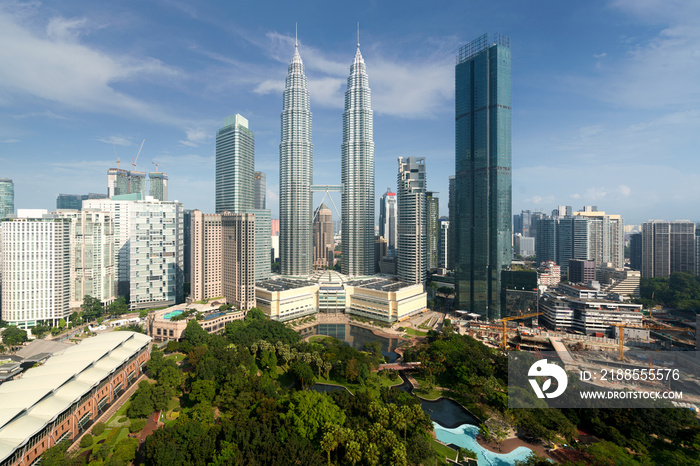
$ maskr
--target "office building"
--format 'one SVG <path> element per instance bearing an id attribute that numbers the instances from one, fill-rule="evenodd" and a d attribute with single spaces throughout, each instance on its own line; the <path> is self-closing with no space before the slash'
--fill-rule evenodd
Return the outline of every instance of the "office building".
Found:
<path id="1" fill-rule="evenodd" d="M 14 214 L 14 185 L 12 180 L 7 178 L 0 178 L 0 219 L 8 217 Z"/>
<path id="2" fill-rule="evenodd" d="M 184 283 L 191 283 L 191 229 L 192 209 L 183 209 L 183 232 L 184 274 Z"/>
<path id="3" fill-rule="evenodd" d="M 79 311 L 86 295 L 97 299 L 106 307 L 116 299 L 116 270 L 114 249 L 115 245 L 114 221 L 111 213 L 92 209 L 86 209 L 81 211 L 67 210 L 57 210 L 56 217 L 70 219 L 70 288 L 69 305 L 72 311 Z"/>
<path id="4" fill-rule="evenodd" d="M 335 245 L 333 231 L 332 212 L 323 202 L 314 212 L 313 232 L 314 234 L 314 268 L 320 268 L 333 267 L 334 263 L 334 253 Z"/>
<path id="5" fill-rule="evenodd" d="M 519 214 L 513 215 L 513 234 L 520 234 L 525 237 L 531 237 L 531 210 L 524 210 Z"/>
<path id="6" fill-rule="evenodd" d="M 41 324 L 58 325 L 60 319 L 68 320 L 70 313 L 69 301 L 70 289 L 70 221 L 50 214 L 45 210 L 23 212 L 20 208 L 17 218 L 3 220 L 0 224 L 0 262 L 2 266 L 1 319 L 12 325 L 16 325 L 24 329 Z"/>
<path id="7" fill-rule="evenodd" d="M 266 173 L 257 171 L 254 174 L 254 209 L 266 209 Z"/>
<path id="8" fill-rule="evenodd" d="M 270 230 L 271 230 L 271 215 L 270 210 L 264 209 L 249 209 L 244 212 L 255 216 L 255 282 L 268 279 L 271 275 L 271 250 L 272 246 Z"/>
<path id="9" fill-rule="evenodd" d="M 205 214 L 198 210 L 193 210 L 191 214 L 190 233 L 190 253 L 191 267 L 190 296 L 193 302 L 222 296 L 222 225 L 221 214 Z"/>
<path id="10" fill-rule="evenodd" d="M 145 199 L 146 195 L 146 173 L 138 171 L 129 171 L 129 189 L 128 194 L 139 194 L 141 199 Z"/>
<path id="11" fill-rule="evenodd" d="M 380 236 L 376 236 L 375 239 L 375 248 L 374 252 L 375 258 L 375 273 L 381 273 L 380 264 L 385 257 L 387 257 L 388 249 L 388 244 L 387 240 Z"/>
<path id="12" fill-rule="evenodd" d="M 397 240 L 397 200 L 396 193 L 392 192 L 388 187 L 386 193 L 382 195 L 380 199 L 379 218 L 379 235 L 387 240 L 388 251 L 388 255 L 392 256 L 396 256 Z"/>
<path id="13" fill-rule="evenodd" d="M 427 209 L 428 261 L 428 270 L 432 270 L 438 267 L 438 250 L 439 228 L 439 198 L 434 195 L 438 193 L 428 191 L 426 194 Z"/>
<path id="14" fill-rule="evenodd" d="M 254 207 L 254 136 L 248 127 L 248 120 L 238 114 L 224 118 L 223 127 L 217 131 L 216 142 L 216 170 L 215 193 L 215 208 L 217 214 L 226 211 L 233 213 L 241 213 Z"/>
<path id="15" fill-rule="evenodd" d="M 398 157 L 399 169 L 397 178 L 398 194 L 397 204 L 398 208 L 398 218 L 397 222 L 398 238 L 397 274 L 400 280 L 409 283 L 425 283 L 427 276 L 428 257 L 426 179 L 425 158 L 411 157 L 406 158 Z"/>
<path id="16" fill-rule="evenodd" d="M 312 200 L 311 186 L 313 182 L 313 152 L 310 103 L 304 67 L 296 43 L 294 55 L 289 66 L 285 84 L 281 122 L 279 211 L 280 215 L 280 266 L 282 275 L 305 275 L 311 273 L 313 260 L 312 227 Z"/>
<path id="17" fill-rule="evenodd" d="M 448 269 L 453 271 L 455 267 L 455 262 L 456 252 L 455 248 L 456 242 L 456 217 L 457 213 L 456 204 L 456 180 L 454 176 L 450 176 L 448 180 L 449 185 L 449 196 L 448 203 L 449 219 L 453 226 L 448 231 L 448 246 L 449 250 L 447 266 Z"/>
<path id="18" fill-rule="evenodd" d="M 82 208 L 82 201 L 90 199 L 106 199 L 108 196 L 104 194 L 92 193 L 86 195 L 68 194 L 58 194 L 56 202 L 56 210 L 64 210 L 68 209 L 81 210 Z"/>
<path id="19" fill-rule="evenodd" d="M 696 227 L 694 223 L 686 220 L 678 220 L 671 222 L 659 220 L 655 220 L 642 223 L 642 278 L 669 277 L 671 273 L 689 271 L 695 273 L 695 257 Z"/>
<path id="20" fill-rule="evenodd" d="M 448 269 L 450 250 L 449 246 L 450 234 L 450 227 L 449 229 L 450 222 L 447 217 L 440 217 L 439 222 L 438 252 L 438 267 L 444 269 Z"/>
<path id="21" fill-rule="evenodd" d="M 504 316 L 500 301 L 501 272 L 510 266 L 512 255 L 511 133 L 511 51 L 509 38 L 497 34 L 492 42 L 485 34 L 460 49 L 456 69 L 456 147 L 455 170 L 456 214 L 451 226 L 456 228 L 455 262 L 456 308 L 472 311 L 493 320 Z"/>
<path id="22" fill-rule="evenodd" d="M 571 217 L 573 214 L 573 210 L 571 206 L 557 206 L 557 208 L 553 210 L 551 216 L 554 218 L 560 218 Z M 585 207 L 583 212 L 592 212 L 592 210 L 588 211 Z"/>
<path id="23" fill-rule="evenodd" d="M 365 64 L 358 43 L 354 61 L 351 66 L 345 96 L 345 109 L 343 115 L 343 137 L 341 149 L 341 177 L 343 188 L 341 197 L 342 235 L 341 247 L 342 255 L 341 267 L 343 274 L 350 276 L 370 275 L 374 273 L 374 227 L 375 197 L 373 122 L 373 114 L 371 106 L 371 96 Z"/>
<path id="24" fill-rule="evenodd" d="M 514 245 L 516 254 L 518 254 L 523 258 L 535 256 L 536 252 L 535 243 L 536 245 L 536 239 L 531 237 L 522 236 L 521 234 L 514 234 Z"/>
<path id="25" fill-rule="evenodd" d="M 568 262 L 568 281 L 572 283 L 586 284 L 596 280 L 596 264 L 594 260 L 571 259 Z"/>
<path id="26" fill-rule="evenodd" d="M 256 253 L 255 246 L 255 215 L 243 213 L 233 214 L 226 212 L 221 215 L 222 223 L 222 293 L 226 298 L 228 303 L 232 304 L 240 310 L 248 311 L 255 306 L 255 257 Z"/>
<path id="27" fill-rule="evenodd" d="M 117 168 L 110 168 L 108 171 L 108 192 L 107 190 L 108 197 L 130 194 L 130 182 L 129 171 Z"/>
<path id="28" fill-rule="evenodd" d="M 83 203 L 84 208 L 91 208 L 111 212 L 114 218 L 115 246 L 114 252 L 117 269 L 117 294 L 127 298 L 131 309 L 143 309 L 179 303 L 183 301 L 184 237 L 184 217 L 182 204 L 174 201 L 161 201 L 148 197 L 144 200 L 139 200 L 140 194 L 131 194 L 104 200 L 88 200 Z"/>
<path id="29" fill-rule="evenodd" d="M 149 172 L 149 195 L 155 199 L 162 201 L 168 201 L 168 178 L 167 174 L 158 172 Z"/>
<path id="30" fill-rule="evenodd" d="M 642 257 L 642 236 L 641 232 L 631 234 L 629 238 L 630 256 L 630 261 L 629 265 L 631 269 L 641 271 Z"/>
<path id="31" fill-rule="evenodd" d="M 603 211 L 598 211 L 596 206 L 584 206 L 584 210 L 573 213 L 574 217 L 583 217 L 588 219 L 588 250 L 589 258 L 595 261 L 597 269 L 608 266 L 616 268 L 624 268 L 624 221 L 620 215 L 607 214 Z M 560 214 L 564 207 L 559 207 Z"/>

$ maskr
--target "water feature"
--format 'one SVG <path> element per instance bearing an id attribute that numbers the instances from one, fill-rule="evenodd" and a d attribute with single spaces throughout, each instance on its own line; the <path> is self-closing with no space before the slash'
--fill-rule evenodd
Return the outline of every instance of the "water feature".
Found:
<path id="1" fill-rule="evenodd" d="M 328 324 L 330 323 L 320 323 L 303 329 L 299 332 L 302 337 L 314 335 L 323 335 L 330 336 L 347 343 L 351 346 L 357 349 L 362 349 L 366 343 L 375 342 L 379 342 L 381 346 L 382 354 L 389 357 L 389 361 L 393 362 L 398 358 L 398 354 L 393 351 L 403 342 L 398 338 L 394 338 L 377 335 L 372 329 L 350 323 Z"/>
<path id="2" fill-rule="evenodd" d="M 183 310 L 176 310 L 165 314 L 163 317 L 166 320 L 170 320 L 170 319 L 179 315 L 183 313 L 185 311 Z"/>
<path id="3" fill-rule="evenodd" d="M 479 429 L 477 426 L 466 424 L 451 428 L 442 427 L 438 422 L 433 422 L 433 426 L 438 440 L 447 444 L 452 444 L 473 450 L 477 455 L 478 464 L 482 465 L 503 466 L 512 465 L 519 460 L 525 460 L 533 450 L 524 447 L 518 447 L 511 452 L 506 454 L 494 453 L 482 447 L 476 439 Z"/>

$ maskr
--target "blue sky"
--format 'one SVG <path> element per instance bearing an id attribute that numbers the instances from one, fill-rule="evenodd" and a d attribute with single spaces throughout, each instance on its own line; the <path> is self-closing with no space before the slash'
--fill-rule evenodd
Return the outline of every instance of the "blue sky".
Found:
<path id="1" fill-rule="evenodd" d="M 137 169 L 153 171 L 155 160 L 169 176 L 170 198 L 210 213 L 214 208 L 215 133 L 227 115 L 239 113 L 247 117 L 256 138 L 256 169 L 267 173 L 269 209 L 277 213 L 280 118 L 284 80 L 293 51 L 295 21 L 310 90 L 313 116 L 314 174 L 316 184 L 339 184 L 343 97 L 356 42 L 356 22 L 360 22 L 362 47 L 373 95 L 377 199 L 387 187 L 396 188 L 397 156 L 425 156 L 430 190 L 439 191 L 441 215 L 447 215 L 447 178 L 454 173 L 454 67 L 457 48 L 484 33 L 498 32 L 511 37 L 513 88 L 513 213 L 525 209 L 549 211 L 557 205 L 598 205 L 599 209 L 621 214 L 630 225 L 652 218 L 699 220 L 700 182 L 700 2 L 693 0 L 629 0 L 569 2 L 539 0 L 483 2 L 459 1 L 252 2 L 90 1 L 0 2 L 0 176 L 14 179 L 16 208 L 54 208 L 57 193 L 106 192 L 106 170 L 116 164 L 115 147 L 125 169 L 145 139 Z"/>

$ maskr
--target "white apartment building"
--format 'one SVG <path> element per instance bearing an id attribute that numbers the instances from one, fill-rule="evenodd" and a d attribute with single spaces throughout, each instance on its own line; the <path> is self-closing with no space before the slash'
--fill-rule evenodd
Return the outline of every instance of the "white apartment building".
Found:
<path id="1" fill-rule="evenodd" d="M 138 195 L 124 195 L 106 199 L 84 201 L 83 208 L 94 208 L 113 213 L 115 224 L 115 257 L 118 273 L 118 296 L 128 296 L 130 309 L 142 309 L 180 303 L 183 299 L 184 239 L 184 214 L 182 205 L 176 201 L 160 201 L 149 196 L 144 200 L 138 200 Z"/>
<path id="2" fill-rule="evenodd" d="M 254 214 L 232 214 L 225 212 L 222 216 L 222 291 L 228 302 L 241 310 L 249 310 L 256 305 L 255 270 L 255 244 L 256 222 Z"/>
<path id="3" fill-rule="evenodd" d="M 81 211 L 69 210 L 60 210 L 56 212 L 57 217 L 70 219 L 70 293 L 69 304 L 72 311 L 79 310 L 86 295 L 96 298 L 105 306 L 111 304 L 116 298 L 116 272 L 114 248 L 115 244 L 114 222 L 112 213 L 93 209 L 86 209 Z"/>
<path id="4" fill-rule="evenodd" d="M 2 268 L 2 284 L 1 299 L 2 319 L 24 329 L 43 323 L 57 325 L 61 318 L 69 319 L 70 311 L 69 302 L 70 280 L 70 221 L 49 215 L 46 210 L 42 211 L 23 212 L 20 208 L 17 219 L 4 219 L 0 224 L 0 268 Z"/>

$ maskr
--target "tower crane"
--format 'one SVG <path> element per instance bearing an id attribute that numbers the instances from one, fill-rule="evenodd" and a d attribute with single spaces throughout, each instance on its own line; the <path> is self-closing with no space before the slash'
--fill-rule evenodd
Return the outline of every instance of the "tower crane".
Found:
<path id="1" fill-rule="evenodd" d="M 160 173 L 159 170 L 159 166 L 161 165 L 163 165 L 157 162 L 152 162 L 156 167 L 156 173 Z"/>
<path id="2" fill-rule="evenodd" d="M 136 163 L 145 142 L 145 138 L 142 142 L 142 143 L 137 154 L 136 159 L 132 159 L 131 165 L 135 168 L 134 169 L 136 168 Z"/>
<path id="3" fill-rule="evenodd" d="M 612 323 L 611 326 L 618 327 L 618 360 L 622 361 L 624 358 L 624 328 L 631 328 L 651 330 L 664 330 L 668 331 L 673 329 L 666 326 L 653 325 L 644 323 L 641 326 L 637 325 L 622 323 Z"/>
<path id="4" fill-rule="evenodd" d="M 502 318 L 497 321 L 502 323 L 502 330 L 503 334 L 501 346 L 505 349 L 507 348 L 507 321 L 517 320 L 534 317 L 542 315 L 542 312 L 535 312 L 533 313 L 524 314 Z"/>

